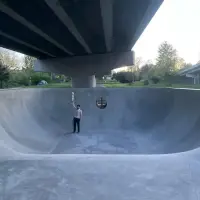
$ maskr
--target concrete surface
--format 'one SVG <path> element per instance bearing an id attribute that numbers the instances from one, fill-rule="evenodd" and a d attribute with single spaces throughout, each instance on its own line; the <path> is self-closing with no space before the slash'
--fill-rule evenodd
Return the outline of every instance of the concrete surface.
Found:
<path id="1" fill-rule="evenodd" d="M 34 65 L 34 71 L 60 73 L 65 74 L 74 78 L 85 79 L 85 81 L 87 80 L 88 76 L 94 75 L 102 77 L 104 74 L 108 74 L 112 70 L 121 67 L 126 66 L 130 66 L 134 65 L 135 61 L 135 52 L 133 51 L 126 51 L 124 52 L 119 52 L 100 54 L 91 55 L 77 56 L 71 57 L 53 58 L 41 60 L 39 59 L 35 60 Z"/>
<path id="2" fill-rule="evenodd" d="M 12 0 L 0 1 L 0 21 L 1 27 L 0 34 L 1 38 L 0 42 L 0 46 L 6 48 L 32 56 L 40 59 L 70 57 L 100 54 L 107 54 L 113 52 L 123 52 L 130 51 L 145 29 L 157 11 L 164 0 L 148 0 L 144 1 L 134 0 L 126 0 L 122 1 L 116 0 L 77 0 L 73 1 L 69 0 L 55 0 L 34 0 L 30 1 L 18 0 L 17 2 Z M 77 67 L 75 71 L 79 70 Z"/>
<path id="3" fill-rule="evenodd" d="M 200 200 L 200 152 L 199 148 L 200 112 L 199 104 L 200 96 L 199 90 L 147 89 L 115 89 L 97 88 L 95 89 L 38 89 L 0 90 L 0 199 L 7 200 L 29 199 L 50 200 L 78 199 L 86 200 L 90 199 L 99 200 L 105 199 L 122 200 L 134 199 L 163 200 L 173 199 L 178 200 Z M 80 134 L 71 134 L 71 118 L 73 110 L 69 103 L 73 90 L 77 103 L 81 104 L 84 115 Z M 105 110 L 98 109 L 95 105 L 95 100 L 102 95 L 109 104 Z"/>
<path id="4" fill-rule="evenodd" d="M 72 77 L 72 87 L 75 88 L 92 88 L 96 87 L 96 79 L 95 75 L 90 76 L 86 76 L 79 74 L 74 77 Z"/>

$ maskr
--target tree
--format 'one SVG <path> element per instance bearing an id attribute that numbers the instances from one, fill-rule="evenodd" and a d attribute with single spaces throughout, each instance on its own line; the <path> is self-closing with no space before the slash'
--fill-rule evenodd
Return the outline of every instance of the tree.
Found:
<path id="1" fill-rule="evenodd" d="M 143 60 L 142 57 L 136 57 L 134 66 L 135 66 L 136 71 L 139 71 L 140 66 L 143 64 Z"/>
<path id="2" fill-rule="evenodd" d="M 186 64 L 182 67 L 185 68 L 189 68 L 193 66 L 191 63 L 184 63 Z"/>
<path id="3" fill-rule="evenodd" d="M 24 63 L 23 70 L 27 75 L 28 76 L 30 77 L 33 73 L 34 70 L 33 70 L 35 58 L 30 56 L 24 56 Z"/>
<path id="4" fill-rule="evenodd" d="M 155 66 L 152 64 L 147 64 L 143 65 L 140 69 L 140 76 L 145 79 L 147 79 L 151 74 L 152 70 Z"/>
<path id="5" fill-rule="evenodd" d="M 132 81 L 134 81 L 138 80 L 136 81 L 140 80 L 140 67 L 143 62 L 143 59 L 141 57 L 137 57 L 135 60 L 135 62 L 133 66 L 129 66 L 127 69 L 127 72 L 132 73 Z"/>
<path id="6" fill-rule="evenodd" d="M 116 80 L 117 74 L 115 71 L 112 75 L 111 79 L 114 80 Z"/>
<path id="7" fill-rule="evenodd" d="M 34 65 L 34 62 L 35 58 L 30 56 L 24 56 L 24 68 L 26 68 L 33 69 Z"/>
<path id="8" fill-rule="evenodd" d="M 158 52 L 158 56 L 156 60 L 156 75 L 162 76 L 166 74 L 171 74 L 177 70 L 177 64 L 179 60 L 176 49 L 174 49 L 172 45 L 165 41 L 159 47 Z"/>
<path id="9" fill-rule="evenodd" d="M 160 80 L 160 78 L 156 76 L 152 76 L 151 79 L 154 84 L 157 84 Z"/>
<path id="10" fill-rule="evenodd" d="M 132 72 L 136 72 L 134 71 L 138 72 L 141 65 L 142 65 L 143 61 L 142 57 L 136 57 L 135 60 L 135 62 L 133 66 L 129 66 L 127 71 Z"/>
<path id="11" fill-rule="evenodd" d="M 12 70 L 19 69 L 21 64 L 20 61 L 19 56 L 17 56 L 17 53 L 13 51 L 2 48 L 0 48 L 0 59 L 2 64 L 8 67 Z"/>
<path id="12" fill-rule="evenodd" d="M 8 67 L 6 67 L 0 60 L 0 88 L 3 88 L 3 83 L 8 81 L 9 79 L 9 72 Z"/>
<path id="13" fill-rule="evenodd" d="M 176 71 L 181 69 L 185 67 L 186 64 L 184 59 L 179 57 L 178 56 L 175 68 Z"/>

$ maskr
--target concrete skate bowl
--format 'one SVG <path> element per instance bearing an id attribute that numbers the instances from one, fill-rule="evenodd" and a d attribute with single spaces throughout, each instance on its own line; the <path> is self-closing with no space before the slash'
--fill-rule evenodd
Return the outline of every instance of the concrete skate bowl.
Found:
<path id="1" fill-rule="evenodd" d="M 196 90 L 158 89 L 139 88 L 115 89 L 97 88 L 95 89 L 32 89 L 4 90 L 0 91 L 0 145 L 5 146 L 14 151 L 24 153 L 33 153 L 44 154 L 48 153 L 57 154 L 167 154 L 188 151 L 199 147 L 200 143 L 200 91 Z M 73 109 L 71 103 L 71 96 L 72 90 L 75 94 L 76 102 L 81 105 L 83 112 L 83 118 L 81 124 L 81 134 L 71 134 L 72 126 Z M 104 97 L 109 105 L 104 109 L 100 109 L 96 107 L 96 99 L 100 97 Z"/>

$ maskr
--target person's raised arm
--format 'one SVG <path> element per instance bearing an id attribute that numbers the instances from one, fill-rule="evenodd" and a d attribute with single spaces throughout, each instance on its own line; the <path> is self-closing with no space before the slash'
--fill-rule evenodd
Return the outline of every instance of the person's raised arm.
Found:
<path id="1" fill-rule="evenodd" d="M 76 108 L 75 104 L 76 103 L 72 102 L 73 107 Z"/>

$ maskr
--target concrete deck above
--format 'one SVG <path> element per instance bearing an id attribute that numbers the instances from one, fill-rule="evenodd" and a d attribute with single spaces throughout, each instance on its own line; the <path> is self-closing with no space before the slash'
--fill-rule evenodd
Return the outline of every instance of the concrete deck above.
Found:
<path id="1" fill-rule="evenodd" d="M 133 46 L 149 22 L 152 18 L 163 1 L 164 0 L 147 0 L 143 1 L 139 0 L 57 0 L 33 0 L 29 1 L 21 0 L 2 0 L 0 3 L 0 22 L 1 26 L 0 31 L 0 46 L 30 55 L 40 59 L 77 56 L 82 56 L 92 54 L 104 54 L 110 52 L 123 52 L 130 51 Z"/>

